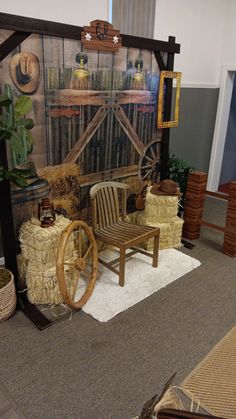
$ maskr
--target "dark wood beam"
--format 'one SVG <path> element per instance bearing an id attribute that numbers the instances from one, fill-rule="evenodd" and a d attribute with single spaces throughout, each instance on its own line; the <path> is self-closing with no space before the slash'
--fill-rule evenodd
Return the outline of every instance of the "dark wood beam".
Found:
<path id="1" fill-rule="evenodd" d="M 121 34 L 122 38 L 122 46 L 136 48 L 151 50 L 156 51 L 166 52 L 170 52 L 174 54 L 176 53 L 180 53 L 180 44 L 178 44 L 174 42 L 170 42 L 162 41 L 151 39 L 139 37 L 129 35 Z M 171 38 L 176 39 L 173 37 L 168 37 Z"/>
<path id="2" fill-rule="evenodd" d="M 39 34 L 62 37 L 77 39 L 81 39 L 81 32 L 83 28 L 78 26 L 74 26 L 72 25 L 38 19 L 21 16 L 2 13 L 0 13 L 0 28 L 5 29 L 18 31 L 22 31 Z"/>
<path id="3" fill-rule="evenodd" d="M 16 31 L 7 38 L 0 46 L 0 61 L 1 61 L 10 53 L 17 47 L 27 38 L 30 36 L 30 32 L 24 32 Z"/>
<path id="4" fill-rule="evenodd" d="M 155 57 L 160 70 L 161 71 L 166 70 L 166 66 L 160 53 L 160 51 L 154 51 L 154 55 Z"/>
<path id="5" fill-rule="evenodd" d="M 168 177 L 168 168 L 169 150 L 169 146 L 170 128 L 164 128 L 163 139 L 161 145 L 161 165 L 160 176 L 162 180 Z M 164 121 L 169 121 L 171 118 L 172 95 L 172 87 L 173 79 L 167 77 L 165 81 L 166 85 L 165 105 L 164 116 Z M 174 65 L 174 53 L 170 52 L 169 51 L 167 61 L 167 66 L 166 70 L 173 71 Z M 175 46 L 175 37 L 169 36 L 169 43 Z"/>
<path id="6" fill-rule="evenodd" d="M 15 15 L 0 13 L 0 27 L 4 29 L 34 33 L 76 39 L 81 39 L 81 33 L 84 27 L 82 27 L 55 22 L 32 18 Z M 123 34 L 121 34 L 122 38 L 122 46 L 165 52 L 180 53 L 180 45 L 176 43 L 171 43 L 164 41 L 155 40 Z"/>

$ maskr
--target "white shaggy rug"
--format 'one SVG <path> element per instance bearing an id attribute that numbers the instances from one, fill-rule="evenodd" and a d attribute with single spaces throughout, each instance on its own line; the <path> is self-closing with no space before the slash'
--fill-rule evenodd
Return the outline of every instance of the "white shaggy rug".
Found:
<path id="1" fill-rule="evenodd" d="M 201 265 L 199 261 L 175 249 L 167 249 L 159 251 L 159 264 L 157 268 L 152 268 L 152 259 L 142 254 L 137 254 L 132 257 L 126 262 L 125 275 L 125 287 L 120 287 L 118 281 L 118 276 L 99 263 L 99 270 L 98 279 L 93 293 L 88 301 L 84 306 L 82 310 L 96 319 L 101 322 L 106 322 L 115 316 L 164 287 Z M 100 254 L 103 259 L 111 260 L 118 256 L 117 252 L 109 250 L 105 250 Z M 83 290 L 80 283 L 80 290 L 77 291 L 75 297 L 77 301 L 79 296 Z"/>

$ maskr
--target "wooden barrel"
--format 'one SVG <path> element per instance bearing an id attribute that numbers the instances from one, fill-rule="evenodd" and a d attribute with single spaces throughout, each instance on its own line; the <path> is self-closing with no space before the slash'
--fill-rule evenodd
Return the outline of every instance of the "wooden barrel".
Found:
<path id="1" fill-rule="evenodd" d="M 18 235 L 19 228 L 22 223 L 32 218 L 33 217 L 38 218 L 38 204 L 43 197 L 49 196 L 51 189 L 49 184 L 47 180 L 42 178 L 38 178 L 34 183 L 28 186 L 23 188 L 17 189 L 11 191 L 11 197 L 13 214 L 15 230 L 16 235 Z"/>

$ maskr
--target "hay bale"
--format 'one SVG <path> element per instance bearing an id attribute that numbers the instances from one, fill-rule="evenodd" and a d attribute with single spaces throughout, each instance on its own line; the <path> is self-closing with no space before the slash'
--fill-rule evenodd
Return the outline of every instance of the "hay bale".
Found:
<path id="1" fill-rule="evenodd" d="M 39 269 L 47 270 L 55 266 L 55 259 L 60 237 L 62 232 L 71 222 L 71 221 L 62 216 L 57 216 L 54 225 L 48 228 L 41 228 L 39 220 L 33 218 L 25 223 L 22 224 L 20 229 L 19 236 L 22 257 L 27 261 L 33 261 L 35 266 Z M 66 250 L 66 259 L 73 257 L 74 247 L 74 242 L 73 235 L 71 235 L 67 243 Z"/>
<path id="2" fill-rule="evenodd" d="M 61 209 L 61 208 L 66 210 L 66 213 L 69 218 L 72 219 L 78 218 L 79 206 L 80 201 L 79 200 L 78 196 L 77 196 L 72 193 L 71 193 L 67 195 L 54 197 L 53 200 L 54 209 Z"/>
<path id="3" fill-rule="evenodd" d="M 57 197 L 63 195 L 69 194 L 72 192 L 77 193 L 80 187 L 79 184 L 79 180 L 80 170 L 78 165 L 72 163 L 60 164 L 62 165 L 43 167 L 45 168 L 38 169 L 39 176 L 45 178 L 49 183 L 51 187 L 51 193 L 52 197 Z"/>
<path id="4" fill-rule="evenodd" d="M 137 225 L 138 224 L 146 225 L 160 228 L 160 235 L 159 248 L 162 249 L 174 248 L 178 248 L 182 247 L 181 242 L 183 225 L 184 221 L 180 218 L 176 216 L 171 218 L 168 222 L 163 223 L 157 222 L 152 222 L 148 221 L 144 212 L 144 211 L 138 214 L 136 218 Z M 143 247 L 148 251 L 153 250 L 153 238 L 143 243 Z"/>
<path id="5" fill-rule="evenodd" d="M 128 195 L 132 194 L 136 194 L 140 193 L 140 191 L 142 187 L 142 183 L 136 174 L 135 176 L 131 176 L 123 179 L 121 181 L 126 184 L 129 185 L 130 189 L 128 191 Z"/>
<path id="6" fill-rule="evenodd" d="M 39 268 L 32 263 L 29 263 L 27 269 L 26 281 L 27 291 L 27 295 L 30 302 L 36 304 L 58 304 L 64 301 L 59 288 L 56 273 L 56 269 L 55 267 L 45 271 L 37 269 Z M 76 270 L 70 268 L 65 265 L 65 280 L 70 293 L 72 295 L 77 278 L 76 275 L 77 275 Z"/>
<path id="7" fill-rule="evenodd" d="M 179 196 L 161 195 L 155 195 L 151 193 L 149 187 L 146 194 L 145 207 L 144 212 L 146 221 L 150 223 L 157 223 L 155 222 L 164 223 L 168 223 L 170 219 L 177 216 L 178 212 L 179 202 Z"/>

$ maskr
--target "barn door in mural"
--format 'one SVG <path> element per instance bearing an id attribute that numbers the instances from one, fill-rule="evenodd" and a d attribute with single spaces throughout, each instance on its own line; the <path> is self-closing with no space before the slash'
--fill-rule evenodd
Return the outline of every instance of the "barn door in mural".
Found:
<path id="1" fill-rule="evenodd" d="M 142 50 L 122 48 L 116 53 L 91 51 L 81 52 L 81 46 L 79 41 L 56 39 L 56 44 L 52 51 L 51 39 L 44 39 L 44 62 L 46 77 L 46 104 L 48 143 L 48 163 L 53 165 L 63 162 L 78 162 L 84 174 L 137 164 L 146 144 L 161 136 L 161 132 L 157 133 L 155 120 L 156 110 L 156 102 L 159 78 L 159 71 L 155 58 L 151 52 Z"/>

